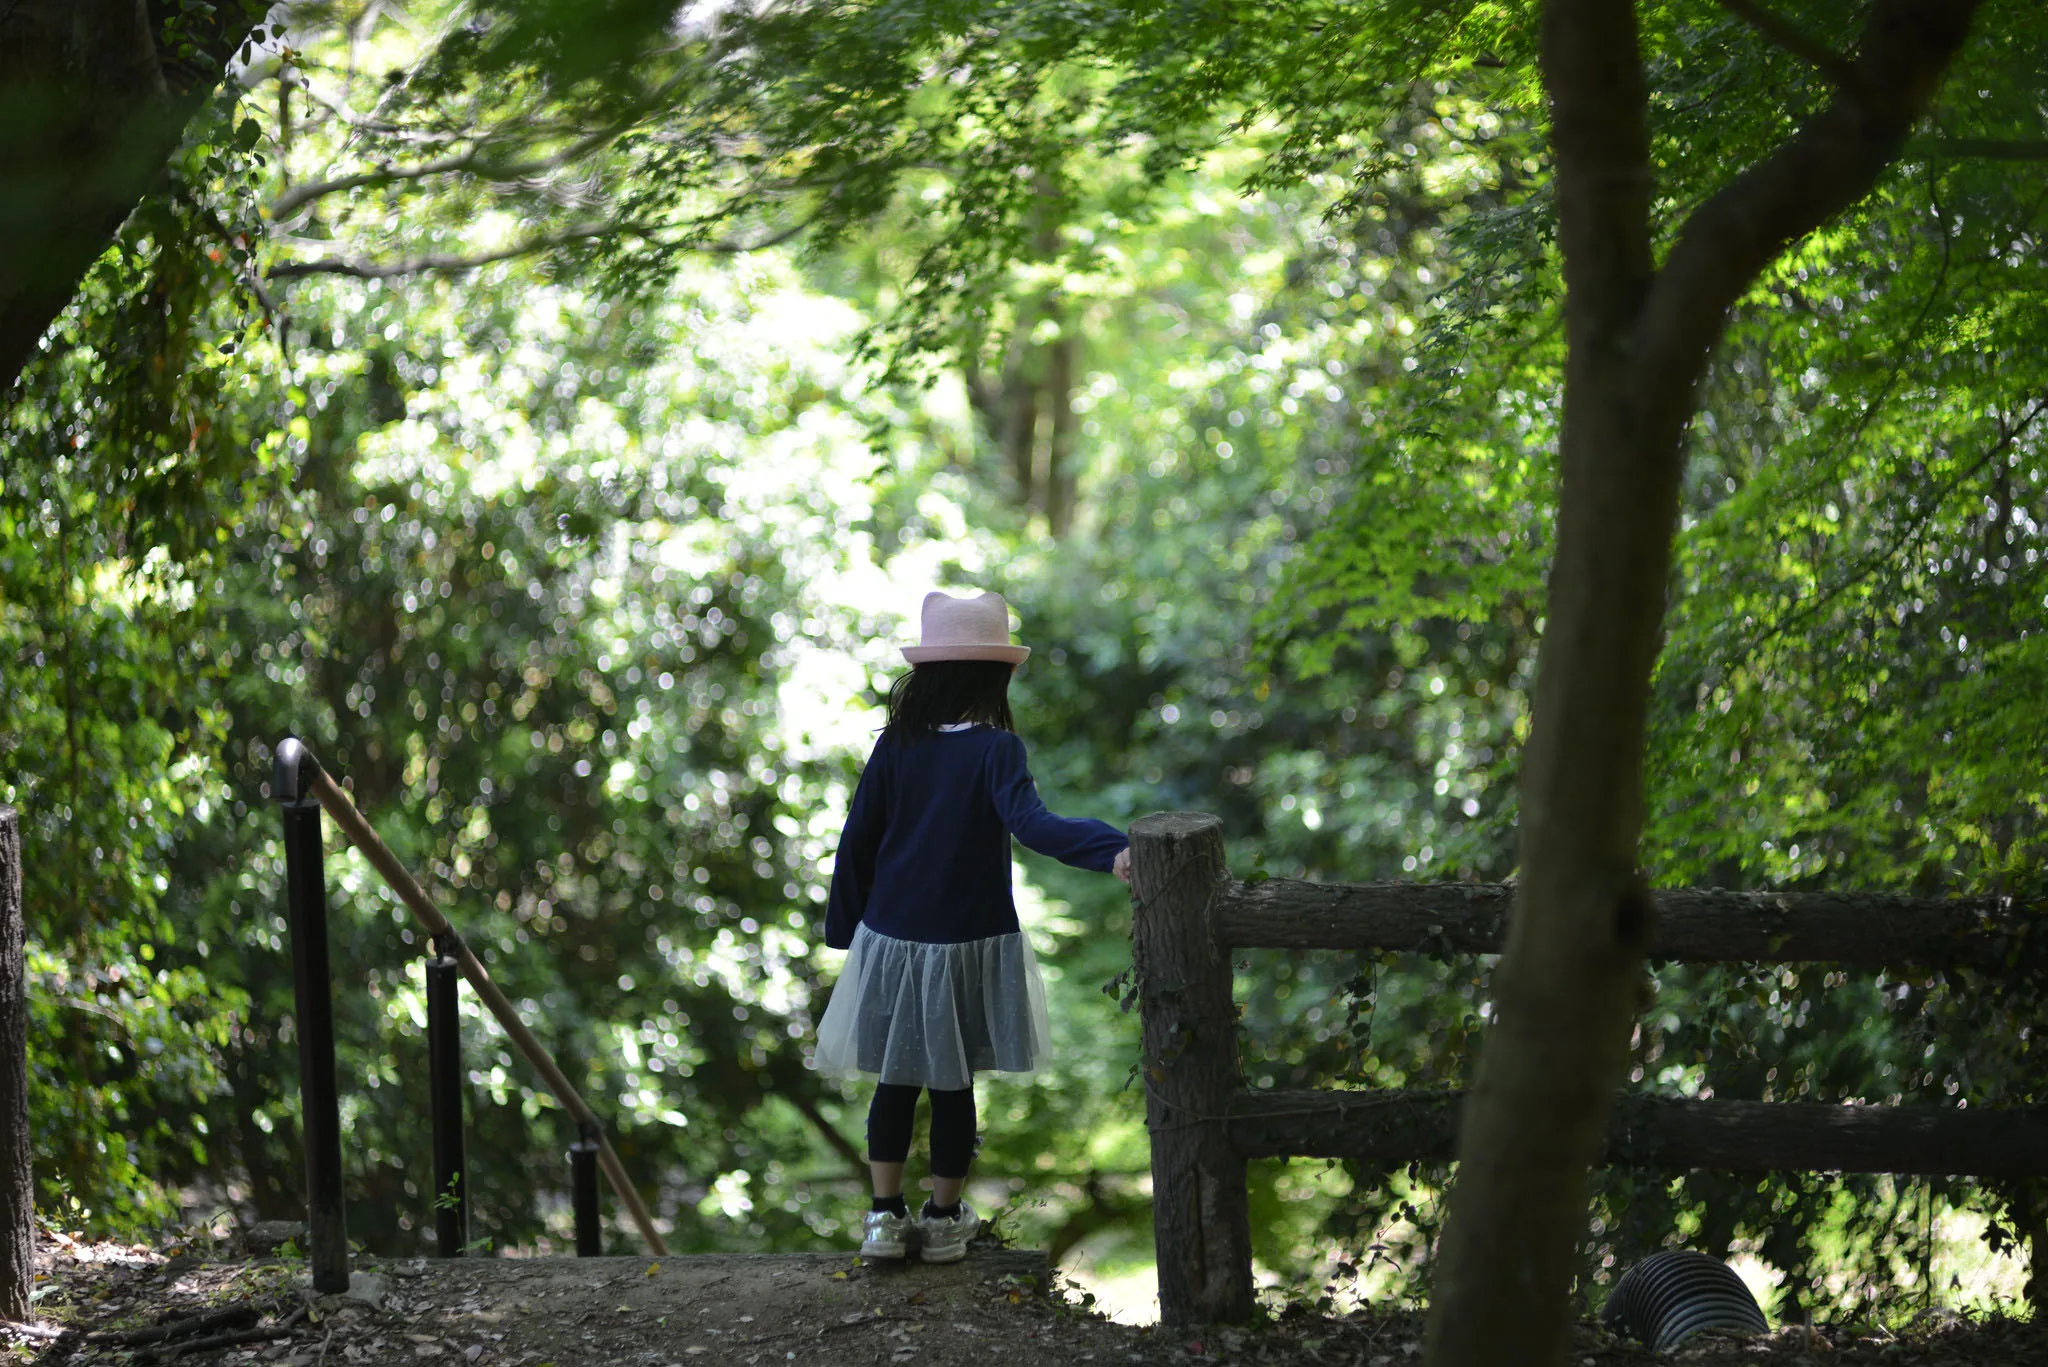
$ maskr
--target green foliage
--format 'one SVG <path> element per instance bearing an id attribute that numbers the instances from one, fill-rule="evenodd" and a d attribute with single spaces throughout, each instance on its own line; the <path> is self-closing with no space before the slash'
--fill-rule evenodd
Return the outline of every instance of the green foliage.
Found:
<path id="1" fill-rule="evenodd" d="M 848 481 L 762 482 L 731 456 L 753 450 L 825 466 L 863 461 L 859 422 L 836 412 L 829 358 L 781 355 L 773 337 L 782 286 L 772 274 L 752 283 L 714 276 L 645 310 L 541 293 L 516 277 L 482 290 L 398 299 L 366 286 L 297 297 L 287 326 L 208 416 L 217 439 L 269 428 L 201 494 L 233 520 L 173 519 L 206 537 L 153 548 L 94 493 L 139 475 L 112 419 L 88 430 L 75 398 L 106 382 L 78 346 L 31 377 L 54 397 L 11 414 L 32 435 L 65 412 L 79 457 L 9 489 L 11 518 L 91 518 L 73 562 L 9 538 L 10 647 L 43 672 L 10 671 L 18 775 L 7 796 L 29 812 L 44 1003 L 71 1025 L 39 1034 L 37 1113 L 58 1117 L 38 1170 L 78 1201 L 69 1216 L 108 1229 L 175 1214 L 177 1189 L 197 1182 L 269 1215 L 294 1209 L 293 1025 L 274 822 L 261 798 L 270 744 L 288 731 L 306 736 L 450 909 L 604 1110 L 622 1119 L 628 1165 L 666 1180 L 679 1243 L 804 1236 L 813 1131 L 840 1116 L 798 1051 L 815 979 L 806 931 L 830 832 L 814 813 L 849 777 L 841 754 L 788 751 L 776 709 L 800 620 L 833 612 L 804 591 L 839 563 L 826 534 L 846 516 Z M 333 858 L 337 1000 L 357 1237 L 388 1247 L 414 1225 L 405 1190 L 425 1160 L 417 944 L 393 898 L 354 857 Z M 540 1235 L 562 1130 L 491 1024 L 471 1031 L 478 1223 L 506 1242 Z M 289 485 L 246 480 L 251 448 L 291 472 Z M 134 427 L 154 441 L 184 410 L 149 408 Z M 731 329 L 715 347 L 693 333 L 707 309 Z M 74 899 L 66 886 L 83 875 L 109 886 Z M 199 327 L 198 357 L 216 356 L 219 333 Z"/>
<path id="2" fill-rule="evenodd" d="M 348 113 L 266 84 L 217 108 L 96 272 L 0 419 L 0 794 L 28 817 L 40 1162 L 50 1208 L 105 1230 L 173 1219 L 187 1200 L 288 1215 L 298 1178 L 280 855 L 262 785 L 277 737 L 303 735 L 438 896 L 606 1116 L 679 1247 L 840 1247 L 857 1208 L 860 1105 L 805 1069 L 803 1044 L 834 967 L 809 927 L 899 618 L 930 580 L 1002 587 L 1037 649 L 1015 697 L 1050 804 L 1124 821 L 1159 807 L 1219 811 L 1240 876 L 1501 878 L 1513 870 L 1514 767 L 1542 613 L 1562 351 L 1531 5 L 799 6 L 676 23 L 672 5 L 622 2 L 423 14 L 424 39 L 338 6 L 360 42 L 297 33 L 282 66 Z M 2039 137 L 2040 22 L 1995 4 L 1933 129 L 1872 199 L 1786 259 L 1746 302 L 1701 396 L 1653 732 L 1647 866 L 1660 883 L 2043 893 L 2041 453 L 2040 164 L 1952 157 L 1944 139 Z M 2039 1104 L 2038 1002 L 2025 982 L 1797 969 L 1660 968 L 1634 1053 L 1640 1088 L 1726 1096 Z M 1058 1020 L 1047 1076 L 985 1087 L 983 1173 L 1009 1182 L 1020 1237 L 1097 1257 L 1143 1256 L 1149 1234 L 1133 1024 L 1117 1008 L 1129 909 L 1109 881 L 1024 861 Z M 1942 1202 L 2009 1216 L 2016 1187 L 1610 1173 L 1599 1189 L 1582 1285 L 1665 1241 L 1755 1252 L 1786 1274 L 1789 1304 L 1896 1304 Z M 1488 964 L 1459 958 L 1252 955 L 1238 978 L 1252 1085 L 1457 1086 L 1484 1039 Z M 330 848 L 353 1235 L 381 1251 L 416 1247 L 428 1214 L 420 939 L 370 869 Z M 1827 95 L 1820 76 L 1703 0 L 1643 7 L 1662 222 L 1671 224 Z M 1445 1173 L 1272 1165 L 1254 1173 L 1261 1261 L 1297 1283 L 1355 1265 L 1376 1294 L 1420 1294 Z M 485 1018 L 466 1016 L 476 1228 L 503 1246 L 560 1238 L 562 1119 Z M 976 413 L 972 381 L 1021 344 L 1080 338 L 1073 533 L 1047 537 Z M 1864 8 L 1843 0 L 1801 14 L 1810 33 L 1843 42 Z M 733 255 L 808 224 L 805 255 Z M 451 284 L 434 261 L 487 265 Z"/>
<path id="3" fill-rule="evenodd" d="M 813 813 L 848 776 L 842 757 L 792 753 L 777 714 L 796 622 L 823 610 L 791 575 L 830 573 L 836 559 L 820 535 L 845 514 L 810 488 L 749 479 L 747 454 L 829 462 L 859 456 L 852 425 L 832 436 L 824 386 L 746 327 L 757 299 L 712 279 L 694 299 L 680 283 L 659 308 L 631 309 L 517 287 L 424 297 L 343 290 L 327 344 L 298 337 L 291 449 L 305 475 L 231 629 L 244 651 L 230 779 L 244 792 L 261 782 L 267 742 L 292 729 L 344 774 L 395 850 L 442 890 L 458 920 L 605 1112 L 618 1117 L 628 1167 L 661 1178 L 679 1247 L 833 1233 L 843 1213 L 806 1210 L 813 1127 L 839 1114 L 798 1050 L 815 981 L 808 930 L 828 834 Z M 368 1235 L 400 1238 L 424 1145 L 422 1078 L 404 1056 L 420 1047 L 421 1001 L 405 915 L 353 860 L 342 865 L 349 1071 L 369 1089 L 351 1099 L 359 1179 L 396 1225 Z M 476 1220 L 502 1242 L 538 1237 L 562 1124 L 490 1024 L 471 1035 Z M 219 889 L 268 920 L 277 898 L 275 852 Z M 707 307 L 734 331 L 715 344 L 692 333 Z"/>
<path id="4" fill-rule="evenodd" d="M 205 1133 L 185 1120 L 220 1085 L 219 1048 L 242 995 L 236 983 L 211 983 L 190 959 L 209 931 L 176 916 L 168 869 L 188 828 L 222 815 L 204 756 L 223 739 L 228 720 L 217 695 L 221 661 L 201 626 L 217 608 L 234 537 L 254 495 L 272 481 L 276 450 L 251 399 L 262 387 L 228 355 L 252 330 L 211 206 L 190 189 L 207 177 L 205 144 L 197 144 L 173 167 L 173 191 L 131 219 L 12 396 L 0 491 L 0 741 L 14 758 L 0 796 L 23 810 L 35 1009 L 32 1095 L 53 1209 L 69 1217 L 124 1221 L 176 1213 L 161 1175 L 205 1161 Z"/>

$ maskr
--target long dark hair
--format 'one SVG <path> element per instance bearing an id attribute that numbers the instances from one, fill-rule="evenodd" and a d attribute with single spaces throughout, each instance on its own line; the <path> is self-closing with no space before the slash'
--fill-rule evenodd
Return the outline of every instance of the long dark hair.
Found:
<path id="1" fill-rule="evenodd" d="M 1006 693 L 1014 667 L 1003 661 L 955 660 L 919 664 L 896 680 L 889 693 L 885 734 L 910 742 L 936 734 L 940 726 L 962 722 L 980 723 L 1012 731 L 1016 730 Z"/>

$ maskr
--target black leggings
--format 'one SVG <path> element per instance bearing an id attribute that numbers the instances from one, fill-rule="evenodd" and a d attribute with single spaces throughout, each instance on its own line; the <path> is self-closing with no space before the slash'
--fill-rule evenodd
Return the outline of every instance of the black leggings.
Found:
<path id="1" fill-rule="evenodd" d="M 957 1090 L 929 1089 L 931 1108 L 930 1140 L 932 1176 L 944 1179 L 965 1179 L 976 1149 L 976 1111 L 972 1086 Z M 878 1083 L 868 1118 L 869 1159 L 874 1162 L 897 1163 L 906 1161 L 911 1141 L 917 1099 L 921 1088 L 915 1085 Z"/>

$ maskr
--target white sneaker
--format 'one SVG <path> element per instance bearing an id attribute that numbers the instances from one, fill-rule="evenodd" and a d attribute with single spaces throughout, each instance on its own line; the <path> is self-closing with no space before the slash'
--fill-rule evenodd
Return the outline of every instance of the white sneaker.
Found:
<path id="1" fill-rule="evenodd" d="M 940 1217 L 922 1213 L 915 1222 L 921 1236 L 921 1258 L 927 1263 L 949 1263 L 965 1258 L 968 1243 L 983 1225 L 980 1218 L 963 1199 L 956 1217 Z"/>
<path id="2" fill-rule="evenodd" d="M 908 1248 L 908 1241 L 918 1227 L 918 1222 L 907 1215 L 897 1215 L 891 1212 L 870 1210 L 863 1217 L 864 1238 L 859 1251 L 861 1257 L 881 1259 L 903 1259 Z"/>

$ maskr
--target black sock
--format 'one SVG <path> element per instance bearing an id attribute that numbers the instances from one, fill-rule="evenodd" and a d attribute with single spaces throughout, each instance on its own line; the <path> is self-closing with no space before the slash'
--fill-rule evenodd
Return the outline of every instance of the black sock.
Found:
<path id="1" fill-rule="evenodd" d="M 936 1205 L 928 1198 L 924 1205 L 922 1212 L 922 1217 L 948 1219 L 957 1218 L 961 1213 L 961 1206 L 958 1201 L 947 1207 L 940 1207 Z"/>
<path id="2" fill-rule="evenodd" d="M 907 1217 L 908 1211 L 904 1197 L 899 1194 L 894 1196 L 886 1197 L 877 1196 L 873 1198 L 871 1209 L 878 1212 L 886 1212 L 901 1217 Z"/>

